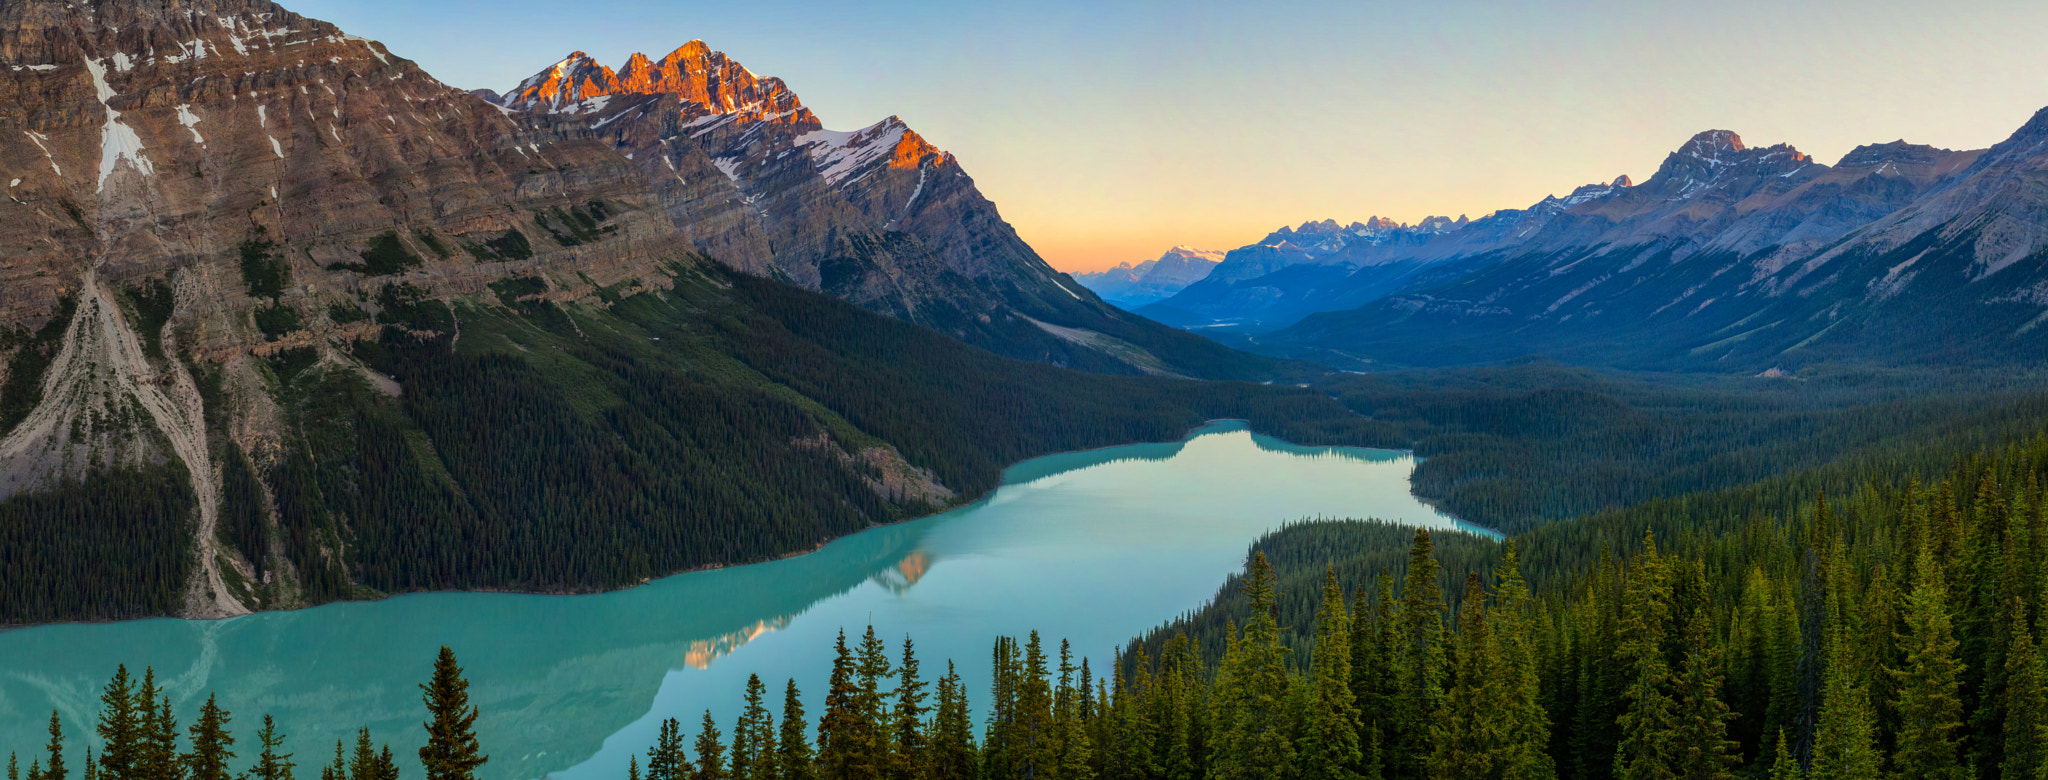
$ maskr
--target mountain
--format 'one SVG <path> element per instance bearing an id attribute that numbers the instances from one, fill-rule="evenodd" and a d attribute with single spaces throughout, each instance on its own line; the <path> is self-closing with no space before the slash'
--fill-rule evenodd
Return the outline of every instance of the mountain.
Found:
<path id="1" fill-rule="evenodd" d="M 212 617 L 413 590 L 469 588 L 563 592 L 618 587 L 681 569 L 774 558 L 874 524 L 930 512 L 990 489 L 1008 463 L 1049 452 L 1176 436 L 1205 418 L 1345 413 L 1308 390 L 1072 372 L 1045 361 L 1125 373 L 1247 373 L 1273 366 L 1119 312 L 1037 262 L 946 155 L 889 122 L 855 135 L 822 132 L 784 88 L 697 48 L 614 75 L 571 61 L 503 106 L 439 82 L 387 48 L 266 1 L 22 0 L 0 5 L 0 117 L 1 246 L 0 296 L 0 624 L 173 614 Z M 1018 362 L 912 323 L 928 323 L 1041 363 Z M 864 309 L 787 282 L 841 294 Z"/>
<path id="2" fill-rule="evenodd" d="M 1989 152 L 1955 151 L 1898 142 L 1858 147 L 1831 167 L 1785 145 L 1756 149 L 1724 129 L 1700 133 L 1671 154 L 1647 182 L 1570 205 L 1525 235 L 1458 246 L 1459 275 L 1428 280 L 1351 310 L 1318 314 L 1261 341 L 1335 349 L 1394 363 L 1433 364 L 1496 361 L 1531 352 L 1616 365 L 1761 370 L 1831 358 L 1890 362 L 1926 359 L 1992 363 L 2038 353 L 2025 335 L 2043 308 L 2029 297 L 2041 255 L 2036 239 L 2043 215 L 2029 186 L 2039 178 L 2041 117 Z"/>
<path id="3" fill-rule="evenodd" d="M 1469 226 L 1467 218 L 1430 217 L 1413 226 L 1376 216 L 1344 227 L 1332 220 L 1305 223 L 1296 229 L 1284 226 L 1257 243 L 1231 251 L 1212 274 L 1171 297 L 1139 310 L 1141 314 L 1179 327 L 1263 330 L 1288 324 L 1313 311 L 1347 308 L 1343 303 L 1318 302 L 1321 292 L 1347 285 L 1346 280 L 1358 275 L 1355 286 L 1369 286 L 1375 281 L 1396 286 L 1429 264 L 1404 256 L 1408 250 Z"/>
<path id="4" fill-rule="evenodd" d="M 1146 261 L 1134 266 L 1126 262 L 1102 272 L 1072 275 L 1074 279 L 1121 308 L 1132 309 L 1166 298 L 1207 277 L 1223 259 L 1224 252 L 1199 250 L 1184 246 L 1175 246 L 1157 259 Z"/>
<path id="5" fill-rule="evenodd" d="M 954 156 L 934 146 L 896 116 L 854 131 L 830 131 L 780 79 L 759 77 L 726 55 L 694 40 L 656 61 L 637 53 L 617 72 L 579 51 L 527 79 L 500 98 L 512 121 L 554 137 L 597 139 L 639 167 L 672 223 L 696 250 L 731 267 L 784 280 L 934 329 L 1012 357 L 1095 371 L 1238 379 L 1267 378 L 1275 368 L 1273 361 L 1236 352 L 1121 311 L 1046 264 L 998 214 Z"/>

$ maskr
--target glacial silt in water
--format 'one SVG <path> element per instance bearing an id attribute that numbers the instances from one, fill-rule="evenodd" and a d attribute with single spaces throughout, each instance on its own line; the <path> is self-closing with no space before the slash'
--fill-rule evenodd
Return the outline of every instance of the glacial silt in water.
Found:
<path id="1" fill-rule="evenodd" d="M 624 591 L 582 597 L 439 592 L 206 622 L 163 619 L 94 625 L 62 625 L 0 632 L 0 751 L 35 752 L 53 708 L 63 713 L 78 759 L 100 687 L 119 663 L 154 667 L 185 724 L 210 691 L 234 714 L 234 732 L 249 745 L 264 713 L 275 714 L 304 777 L 316 772 L 334 743 L 364 724 L 395 749 L 413 777 L 423 714 L 418 692 L 440 644 L 452 645 L 469 673 L 489 780 L 624 778 L 627 756 L 646 750 L 663 718 L 678 717 L 690 734 L 707 707 L 729 734 L 749 674 L 760 674 L 778 703 L 783 679 L 795 676 L 815 726 L 836 631 L 855 639 L 871 622 L 895 653 L 906 633 L 916 640 L 926 679 L 935 679 L 954 660 L 977 708 L 986 703 L 989 648 L 995 637 L 1039 631 L 1054 648 L 1063 637 L 1102 668 L 1123 640 L 1204 603 L 1242 562 L 1249 542 L 1286 522 L 1315 517 L 1370 517 L 1430 528 L 1466 527 L 1413 498 L 1408 484 L 1415 460 L 1403 452 L 1296 446 L 1251 433 L 1241 422 L 1211 423 L 1181 443 L 1137 445 L 1046 457 L 1016 465 L 990 498 L 942 515 L 857 533 L 806 555 L 768 563 L 683 574 Z"/>

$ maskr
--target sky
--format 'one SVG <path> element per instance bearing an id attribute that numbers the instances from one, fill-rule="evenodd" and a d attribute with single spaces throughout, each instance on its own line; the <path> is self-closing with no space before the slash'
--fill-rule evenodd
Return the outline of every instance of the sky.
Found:
<path id="1" fill-rule="evenodd" d="M 590 4 L 512 0 L 284 0 L 289 8 L 381 42 L 454 87 L 504 89 L 579 49 L 616 69 L 635 51 L 657 58 L 692 39 L 702 39 L 761 75 L 781 76 L 830 129 L 855 129 L 894 115 L 958 159 L 1007 220 L 1057 269 L 1080 272 L 1154 258 L 1175 244 L 1224 250 L 1253 243 L 1281 225 L 1382 216 L 1412 223 L 1428 215 L 1477 216 L 1625 174 L 1644 181 L 1673 149 L 1702 129 L 1732 129 L 1753 147 L 1787 142 L 1827 163 L 1861 144 L 1904 140 L 1963 150 L 2000 142 L 2048 102 L 2048 56 L 2039 44 L 2048 2 L 1851 0 L 1678 2 L 1658 0 L 1007 0 L 1001 3 L 918 0 L 620 0 Z"/>

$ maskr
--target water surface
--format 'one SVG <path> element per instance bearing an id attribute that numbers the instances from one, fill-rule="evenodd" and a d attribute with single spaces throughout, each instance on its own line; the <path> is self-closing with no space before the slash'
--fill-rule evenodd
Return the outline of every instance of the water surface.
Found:
<path id="1" fill-rule="evenodd" d="M 314 776 L 338 740 L 364 724 L 398 751 L 408 777 L 417 777 L 415 751 L 423 739 L 419 690 L 440 644 L 452 645 L 468 671 L 481 741 L 492 758 L 479 775 L 487 780 L 619 780 L 629 755 L 646 750 L 663 718 L 679 717 L 692 735 L 704 709 L 712 709 L 728 736 L 749 674 L 768 680 L 778 716 L 782 680 L 797 679 L 814 725 L 837 631 L 856 636 L 870 623 L 891 643 L 913 636 L 928 680 L 956 660 L 977 708 L 985 702 L 989 648 L 995 637 L 1037 631 L 1103 664 L 1128 637 L 1204 603 L 1242 562 L 1249 542 L 1287 522 L 1312 517 L 1372 517 L 1432 528 L 1462 527 L 1410 495 L 1411 455 L 1392 451 L 1294 446 L 1222 421 L 1178 441 L 1049 456 L 1017 465 L 988 499 L 949 513 L 847 536 L 811 554 L 763 564 L 681 574 L 625 591 L 583 597 L 438 592 L 216 621 L 157 620 L 41 627 L 0 633 L 0 752 L 36 750 L 53 707 L 71 724 L 74 751 L 101 686 L 118 663 L 154 667 L 186 724 L 210 691 L 232 712 L 246 762 L 262 713 L 275 714 L 305 777 Z"/>

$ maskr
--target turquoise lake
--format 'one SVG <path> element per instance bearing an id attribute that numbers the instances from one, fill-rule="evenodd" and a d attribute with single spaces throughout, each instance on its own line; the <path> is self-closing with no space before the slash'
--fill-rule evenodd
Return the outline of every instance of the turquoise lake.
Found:
<path id="1" fill-rule="evenodd" d="M 264 713 L 275 715 L 305 779 L 331 758 L 334 742 L 363 726 L 396 750 L 407 777 L 416 777 L 423 714 L 417 684 L 427 679 L 438 646 L 452 645 L 467 670 L 490 780 L 622 780 L 629 755 L 645 752 L 663 719 L 676 716 L 690 735 L 708 707 L 728 736 L 749 674 L 762 676 L 777 714 L 784 678 L 796 678 L 815 726 L 836 632 L 855 638 L 871 623 L 895 651 L 904 635 L 913 637 L 928 681 L 956 662 L 975 706 L 983 705 L 993 639 L 1038 630 L 1054 648 L 1063 637 L 1101 668 L 1130 637 L 1205 603 L 1243 560 L 1252 540 L 1289 522 L 1318 517 L 1371 517 L 1409 525 L 1484 533 L 1444 515 L 1410 495 L 1414 457 L 1395 451 L 1297 446 L 1250 432 L 1243 423 L 1219 421 L 1175 443 L 1137 445 L 1039 458 L 1010 468 L 1001 487 L 984 500 L 935 517 L 878 528 L 832 542 L 816 552 L 775 562 L 676 575 L 625 591 L 579 597 L 439 592 L 215 621 L 152 620 L 0 631 L 0 751 L 39 751 L 51 709 L 65 717 L 75 767 L 100 688 L 119 663 L 155 669 L 185 724 L 211 691 L 232 714 L 243 764 L 256 753 L 254 733 Z"/>

